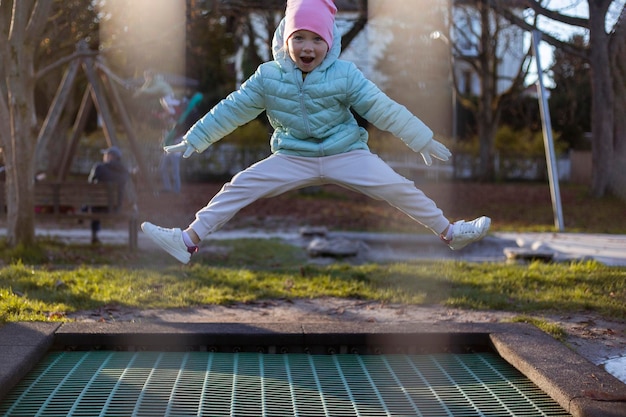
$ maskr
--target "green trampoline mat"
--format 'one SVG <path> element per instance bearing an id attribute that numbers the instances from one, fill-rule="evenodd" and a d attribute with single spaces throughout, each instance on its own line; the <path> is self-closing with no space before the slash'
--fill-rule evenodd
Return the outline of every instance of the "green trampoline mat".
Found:
<path id="1" fill-rule="evenodd" d="M 411 355 L 373 355 L 339 354 L 335 355 L 183 352 L 74 351 L 70 352 L 50 352 L 35 367 L 5 398 L 0 405 L 0 416 L 308 416 L 561 416 L 570 416 L 561 407 L 527 378 L 497 355 L 489 353 Z"/>

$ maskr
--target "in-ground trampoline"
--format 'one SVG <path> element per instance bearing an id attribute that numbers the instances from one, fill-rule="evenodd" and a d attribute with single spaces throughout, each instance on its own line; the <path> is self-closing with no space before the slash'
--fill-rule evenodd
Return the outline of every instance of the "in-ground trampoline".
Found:
<path id="1" fill-rule="evenodd" d="M 8 396 L 0 407 L 0 415 L 7 416 L 200 416 L 481 416 L 567 416 L 571 415 L 528 379 L 499 357 L 491 353 L 399 355 L 324 354 L 274 354 L 260 353 L 75 351 L 49 353 Z"/>
<path id="2" fill-rule="evenodd" d="M 492 325 L 444 326 L 385 326 L 364 324 L 352 325 L 305 325 L 273 326 L 212 324 L 194 325 L 170 323 L 157 325 L 119 324 L 82 325 L 75 323 L 62 325 L 54 331 L 49 344 L 32 369 L 24 373 L 0 403 L 0 416 L 524 416 L 617 415 L 622 414 L 589 414 L 589 410 L 603 410 L 607 403 L 584 398 L 581 390 L 587 385 L 584 362 L 540 331 L 525 325 Z M 594 368 L 604 387 L 611 377 Z M 552 377 L 545 374 L 548 369 L 566 374 Z M 534 348 L 519 349 L 521 343 L 536 344 Z M 572 382 L 578 386 L 578 394 L 571 395 Z M 545 368 L 545 359 L 559 361 Z M 525 357 L 541 354 L 534 363 Z M 524 368 L 534 375 L 524 375 Z"/>

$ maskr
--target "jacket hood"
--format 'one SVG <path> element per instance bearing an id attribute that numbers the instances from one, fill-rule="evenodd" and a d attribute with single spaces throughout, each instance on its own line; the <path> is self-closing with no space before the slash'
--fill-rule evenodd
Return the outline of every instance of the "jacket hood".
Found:
<path id="1" fill-rule="evenodd" d="M 278 62 L 281 68 L 285 71 L 292 71 L 296 68 L 295 64 L 289 56 L 285 44 L 284 33 L 285 23 L 285 19 L 283 18 L 274 32 L 272 43 L 272 51 L 274 60 Z M 324 70 L 339 58 L 341 51 L 341 36 L 335 23 L 333 26 L 333 44 L 330 48 L 323 62 L 313 71 Z"/>

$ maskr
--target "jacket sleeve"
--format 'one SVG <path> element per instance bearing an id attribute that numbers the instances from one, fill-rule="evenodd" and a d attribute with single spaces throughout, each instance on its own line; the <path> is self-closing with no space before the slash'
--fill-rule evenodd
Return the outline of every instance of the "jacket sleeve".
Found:
<path id="1" fill-rule="evenodd" d="M 197 152 L 202 152 L 210 146 L 232 132 L 237 128 L 253 120 L 265 110 L 265 101 L 263 91 L 263 78 L 261 74 L 261 66 L 237 91 L 232 93 L 216 105 L 204 116 L 192 126 L 184 136 L 185 140 L 195 148 Z"/>
<path id="2" fill-rule="evenodd" d="M 348 97 L 349 103 L 358 114 L 378 128 L 391 133 L 402 140 L 414 151 L 419 152 L 433 137 L 433 131 L 415 116 L 404 106 L 391 99 L 377 87 L 374 83 L 367 79 L 355 65 L 351 64 L 349 68 L 348 81 Z"/>

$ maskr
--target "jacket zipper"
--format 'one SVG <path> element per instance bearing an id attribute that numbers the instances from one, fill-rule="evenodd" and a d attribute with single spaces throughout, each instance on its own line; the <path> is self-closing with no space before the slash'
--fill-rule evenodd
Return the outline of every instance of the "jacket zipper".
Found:
<path id="1" fill-rule="evenodd" d="M 306 82 L 306 78 L 302 79 L 302 73 L 296 70 L 294 73 L 299 90 L 299 101 L 301 110 L 303 117 L 303 122 L 308 136 L 311 137 L 310 126 L 308 120 L 308 115 L 305 104 L 304 99 L 304 83 Z"/>

